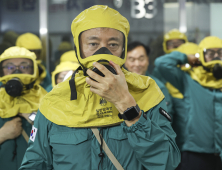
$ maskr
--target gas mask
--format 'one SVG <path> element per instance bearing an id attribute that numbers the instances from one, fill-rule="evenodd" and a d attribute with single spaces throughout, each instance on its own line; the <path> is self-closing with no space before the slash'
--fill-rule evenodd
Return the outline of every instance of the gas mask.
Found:
<path id="1" fill-rule="evenodd" d="M 13 97 L 17 97 L 22 95 L 22 91 L 24 90 L 28 90 L 32 88 L 35 82 L 36 81 L 29 83 L 31 84 L 26 85 L 25 86 L 19 78 L 14 78 L 10 79 L 5 85 L 2 86 L 5 87 L 5 92 L 6 90 L 7 94 Z M 23 74 L 23 72 L 21 70 L 17 69 L 11 74 Z"/>
<path id="2" fill-rule="evenodd" d="M 220 63 L 221 59 L 218 57 L 215 58 L 211 61 L 218 61 L 220 62 L 213 65 L 213 67 L 208 71 L 211 71 L 212 72 L 214 77 L 217 79 L 222 79 L 222 63 Z"/>
<path id="3" fill-rule="evenodd" d="M 98 61 L 97 62 L 103 65 L 111 72 L 116 75 L 117 73 L 115 69 L 110 65 L 108 60 L 102 59 Z M 101 48 L 94 53 L 93 55 L 102 54 L 108 54 L 112 55 L 112 53 L 105 47 L 103 47 Z M 99 70 L 95 67 L 93 67 L 92 70 L 93 71 L 103 77 L 104 77 L 104 74 Z"/>
<path id="4" fill-rule="evenodd" d="M 10 79 L 5 85 L 2 86 L 5 87 L 5 92 L 6 90 L 7 94 L 13 97 L 17 97 L 22 95 L 23 90 L 28 90 L 32 88 L 33 88 L 33 86 L 35 82 L 36 81 L 29 83 L 31 84 L 26 85 L 25 86 L 19 78 L 14 78 Z"/>

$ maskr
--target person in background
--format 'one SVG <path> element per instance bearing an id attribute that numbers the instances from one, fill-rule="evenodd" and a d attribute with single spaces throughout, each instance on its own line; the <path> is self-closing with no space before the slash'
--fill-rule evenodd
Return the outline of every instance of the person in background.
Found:
<path id="1" fill-rule="evenodd" d="M 64 81 L 66 79 L 64 79 L 68 73 L 71 74 L 80 66 L 77 62 L 64 61 L 60 63 L 52 73 L 52 85 L 48 86 L 46 89 L 47 92 L 50 92 L 54 86 L 55 87 L 58 84 Z"/>
<path id="2" fill-rule="evenodd" d="M 221 161 L 222 155 L 222 116 L 221 112 L 222 104 L 222 55 L 222 40 L 216 37 L 210 36 L 202 40 L 199 45 L 198 55 L 191 54 L 187 55 L 176 51 L 156 59 L 155 64 L 162 76 L 183 94 L 184 108 L 185 108 L 183 113 L 187 115 L 186 124 L 183 128 L 186 138 L 182 146 L 182 158 L 181 165 L 177 168 L 180 170 L 217 170 L 222 169 L 222 165 Z M 192 68 L 184 71 L 177 65 L 183 65 L 187 63 L 190 64 Z"/>
<path id="3" fill-rule="evenodd" d="M 186 139 L 185 129 L 187 121 L 188 121 L 188 115 L 186 110 L 188 109 L 186 104 L 186 100 L 183 100 L 184 98 L 183 94 L 170 83 L 168 81 L 166 84 L 167 89 L 168 89 L 170 94 L 172 97 L 174 114 L 172 126 L 177 135 L 176 140 L 178 146 L 181 151 Z M 199 48 L 197 44 L 189 42 L 183 44 L 174 51 L 177 51 L 183 53 L 187 55 L 194 55 L 197 53 L 198 53 Z M 186 72 L 193 68 L 187 63 L 183 65 L 180 65 L 181 70 Z"/>
<path id="4" fill-rule="evenodd" d="M 180 46 L 181 45 L 187 42 L 188 42 L 186 35 L 178 30 L 179 29 L 173 29 L 171 30 L 167 33 L 164 35 L 163 47 L 164 51 L 166 54 L 170 53 Z"/>
<path id="5" fill-rule="evenodd" d="M 150 75 L 147 70 L 148 70 L 149 64 L 149 58 L 150 48 L 142 43 L 138 42 L 133 42 L 129 44 L 128 43 L 127 51 L 128 49 L 127 56 L 125 67 L 126 67 L 128 71 L 139 74 L 140 75 L 144 75 L 149 76 L 155 80 L 157 84 L 158 85 L 165 96 L 166 103 L 168 110 L 168 111 L 172 118 L 172 100 L 170 95 L 167 89 L 163 83 L 154 76 Z"/>
<path id="6" fill-rule="evenodd" d="M 66 52 L 62 55 L 60 59 L 60 63 L 63 62 L 67 61 L 74 62 L 78 63 L 78 62 L 75 51 L 73 50 Z"/>
<path id="7" fill-rule="evenodd" d="M 79 64 L 74 50 L 72 50 L 67 52 L 66 52 L 62 55 L 60 59 L 60 63 L 55 69 L 52 73 L 52 84 L 47 87 L 46 90 L 48 92 L 50 92 L 54 86 L 58 84 L 57 82 L 57 78 L 61 79 L 60 80 L 61 83 L 67 75 L 68 73 L 71 74 L 70 70 L 71 71 L 75 71 L 79 66 Z M 58 75 L 59 72 L 64 72 L 62 73 Z M 66 64 L 61 64 L 64 62 Z M 67 64 L 67 69 L 66 67 Z M 69 69 L 70 68 L 72 69 Z"/>
<path id="8" fill-rule="evenodd" d="M 95 5 L 81 12 L 72 22 L 71 28 L 75 43 L 78 60 L 81 66 L 72 76 L 72 78 L 61 83 L 54 87 L 52 91 L 46 95 L 42 101 L 33 127 L 37 132 L 34 136 L 34 141 L 30 141 L 29 146 L 24 157 L 20 170 L 31 169 L 52 169 L 56 170 L 67 169 L 85 170 L 94 169 L 105 169 L 112 170 L 122 168 L 120 169 L 141 170 L 149 169 L 156 170 L 174 170 L 180 162 L 180 153 L 175 143 L 175 134 L 171 126 L 170 117 L 165 110 L 167 110 L 165 99 L 163 94 L 153 79 L 148 77 L 129 72 L 123 68 L 127 55 L 127 47 L 129 28 L 130 26 L 128 20 L 115 10 L 107 6 L 99 5 Z M 110 152 L 103 147 L 109 148 Z M 111 161 L 112 158 L 116 160 L 115 162 Z M 114 156 L 110 157 L 110 153 Z"/>
<path id="9" fill-rule="evenodd" d="M 55 66 L 59 64 L 61 56 L 65 53 L 69 51 L 74 50 L 73 45 L 71 43 L 69 36 L 63 36 L 62 39 L 61 43 L 60 43 L 56 52 L 55 51 L 54 60 L 54 64 Z"/>
<path id="10" fill-rule="evenodd" d="M 0 60 L 0 80 L 3 84 L 3 87 L 0 88 L 0 97 L 1 95 L 0 104 L 0 170 L 15 170 L 19 168 L 21 164 L 24 154 L 28 146 L 29 135 L 31 131 L 35 115 L 39 107 L 39 104 L 44 95 L 48 93 L 39 85 L 35 85 L 35 81 L 38 77 L 38 70 L 35 53 L 31 52 L 24 48 L 16 47 L 10 47 L 1 55 Z"/>
<path id="11" fill-rule="evenodd" d="M 36 79 L 36 83 L 39 83 L 45 90 L 51 83 L 51 79 L 50 75 L 43 64 L 42 63 L 41 56 L 40 58 L 42 48 L 42 44 L 39 38 L 35 35 L 31 33 L 26 33 L 19 36 L 16 42 L 16 46 L 21 47 L 23 47 L 35 53 L 37 62 L 38 64 L 39 72 L 39 76 L 37 80 Z"/>

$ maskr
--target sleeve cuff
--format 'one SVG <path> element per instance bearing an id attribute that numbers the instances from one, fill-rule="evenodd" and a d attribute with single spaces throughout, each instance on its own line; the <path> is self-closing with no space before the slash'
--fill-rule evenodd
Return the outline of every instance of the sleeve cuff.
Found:
<path id="1" fill-rule="evenodd" d="M 181 64 L 185 64 L 188 63 L 187 55 L 183 53 L 179 52 L 177 53 L 180 53 Z"/>
<path id="2" fill-rule="evenodd" d="M 144 112 L 143 110 L 142 113 L 142 114 L 138 121 L 136 123 L 129 127 L 126 125 L 125 121 L 121 124 L 122 128 L 123 128 L 124 132 L 128 133 L 132 133 L 136 131 L 141 129 L 145 129 L 148 128 L 147 117 L 147 116 Z"/>

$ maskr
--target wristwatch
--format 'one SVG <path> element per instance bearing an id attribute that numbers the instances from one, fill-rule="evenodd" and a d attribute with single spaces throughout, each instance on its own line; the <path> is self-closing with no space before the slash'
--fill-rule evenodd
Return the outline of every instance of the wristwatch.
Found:
<path id="1" fill-rule="evenodd" d="M 120 114 L 119 112 L 118 116 L 121 120 L 122 119 L 130 121 L 134 119 L 139 116 L 140 113 L 140 109 L 138 105 L 134 106 L 131 106 L 133 107 L 127 108 L 126 112 L 125 110 L 123 114 Z"/>

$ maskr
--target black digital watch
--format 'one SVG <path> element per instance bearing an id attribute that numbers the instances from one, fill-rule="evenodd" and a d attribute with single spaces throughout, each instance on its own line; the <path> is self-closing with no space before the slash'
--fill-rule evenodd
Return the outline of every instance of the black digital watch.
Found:
<path id="1" fill-rule="evenodd" d="M 138 105 L 134 106 L 131 106 L 133 107 L 127 108 L 126 112 L 125 110 L 123 114 L 120 114 L 119 112 L 118 116 L 121 120 L 122 119 L 130 121 L 134 119 L 139 116 L 140 113 L 140 109 Z"/>

